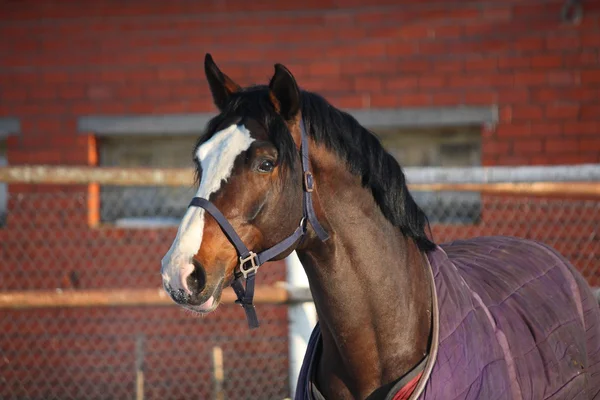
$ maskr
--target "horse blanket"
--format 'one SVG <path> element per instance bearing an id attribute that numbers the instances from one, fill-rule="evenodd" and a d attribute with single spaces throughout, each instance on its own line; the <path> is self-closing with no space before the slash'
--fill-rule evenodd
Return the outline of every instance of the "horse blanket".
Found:
<path id="1" fill-rule="evenodd" d="M 428 379 L 417 398 L 422 400 L 497 399 L 555 400 L 562 399 L 600 399 L 600 307 L 586 281 L 565 258 L 547 245 L 533 241 L 507 237 L 482 237 L 468 240 L 461 240 L 439 246 L 427 255 L 434 277 L 439 309 L 439 337 L 437 357 L 428 377 L 425 373 L 420 379 Z M 318 361 L 321 341 L 319 326 L 317 324 L 310 340 L 298 381 L 296 400 L 314 400 L 324 398 L 313 383 L 313 372 Z M 392 392 L 387 398 L 396 398 Z"/>

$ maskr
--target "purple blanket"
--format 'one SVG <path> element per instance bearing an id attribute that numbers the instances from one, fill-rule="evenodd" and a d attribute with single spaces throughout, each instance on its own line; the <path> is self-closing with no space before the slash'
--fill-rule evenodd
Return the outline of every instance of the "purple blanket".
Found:
<path id="1" fill-rule="evenodd" d="M 435 279 L 439 313 L 439 350 L 431 374 L 419 399 L 526 399 L 530 400 L 551 399 L 600 399 L 600 307 L 583 277 L 558 253 L 546 245 L 531 241 L 507 237 L 483 237 L 441 245 L 428 256 Z M 320 331 L 317 325 L 311 338 L 299 379 L 296 395 L 297 400 L 315 399 L 316 390 L 312 387 L 311 376 L 318 358 L 320 343 Z"/>

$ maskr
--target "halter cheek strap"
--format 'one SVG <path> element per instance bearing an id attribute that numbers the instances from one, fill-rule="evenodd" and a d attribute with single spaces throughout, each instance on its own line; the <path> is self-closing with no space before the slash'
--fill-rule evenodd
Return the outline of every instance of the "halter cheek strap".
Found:
<path id="1" fill-rule="evenodd" d="M 231 285 L 237 296 L 236 303 L 241 305 L 244 309 L 250 329 L 259 327 L 257 314 L 253 302 L 256 274 L 259 267 L 266 262 L 276 257 L 288 249 L 307 233 L 307 220 L 311 225 L 320 240 L 325 241 L 330 237 L 318 221 L 312 203 L 312 193 L 314 189 L 314 179 L 309 166 L 308 139 L 302 119 L 300 123 L 301 135 L 301 154 L 304 184 L 303 205 L 303 217 L 295 231 L 288 237 L 270 248 L 258 253 L 249 250 L 227 219 L 213 203 L 206 199 L 198 197 L 193 198 L 189 206 L 201 207 L 213 217 L 220 226 L 227 237 L 236 249 L 239 257 L 239 267 L 234 273 L 234 280 Z M 246 288 L 242 283 L 242 279 L 246 280 Z"/>

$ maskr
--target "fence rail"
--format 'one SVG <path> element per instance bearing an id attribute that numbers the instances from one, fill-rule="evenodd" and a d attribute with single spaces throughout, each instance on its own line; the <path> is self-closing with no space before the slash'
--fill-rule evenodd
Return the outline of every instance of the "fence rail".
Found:
<path id="1" fill-rule="evenodd" d="M 5 216 L 0 215 L 0 365 L 0 398 L 70 398 L 93 399 L 116 398 L 159 399 L 170 397 L 265 399 L 280 400 L 289 395 L 290 365 L 295 363 L 287 351 L 294 342 L 290 337 L 290 320 L 305 325 L 309 323 L 292 312 L 295 307 L 312 307 L 310 289 L 291 287 L 286 281 L 286 267 L 280 262 L 262 266 L 255 298 L 261 321 L 261 331 L 248 331 L 243 312 L 235 305 L 233 290 L 223 290 L 220 310 L 200 318 L 177 307 L 160 286 L 159 263 L 176 234 L 177 224 L 193 191 L 193 172 L 189 169 L 164 169 L 77 167 L 34 165 L 0 167 L 0 181 L 8 184 Z M 557 249 L 579 269 L 592 286 L 600 286 L 600 165 L 564 167 L 500 167 L 464 169 L 404 169 L 415 198 L 430 218 L 434 241 L 438 243 L 470 237 L 500 234 L 539 240 Z"/>
<path id="2" fill-rule="evenodd" d="M 0 292 L 0 309 L 20 309 L 74 307 L 116 307 L 139 306 L 171 306 L 176 305 L 161 287 L 154 289 L 126 289 L 94 290 L 45 290 L 23 291 L 10 291 Z M 312 301 L 311 292 L 306 288 L 291 288 L 287 289 L 281 285 L 256 285 L 254 301 L 257 304 L 276 304 L 281 305 Z M 234 304 L 236 299 L 235 294 L 228 290 L 222 292 L 221 303 L 226 304 Z"/>
<path id="3" fill-rule="evenodd" d="M 111 185 L 134 186 L 189 186 L 193 181 L 193 173 L 191 169 L 174 168 L 168 169 L 138 168 L 94 167 L 69 167 L 37 165 L 23 166 L 0 167 L 0 182 L 11 183 L 42 184 L 86 184 L 93 183 Z M 559 182 L 550 181 L 536 182 L 480 182 L 476 183 L 462 182 L 410 183 L 408 188 L 415 191 L 428 191 L 439 192 L 443 191 L 492 193 L 501 194 L 548 195 L 600 196 L 600 182 L 589 182 L 582 179 L 581 181 Z M 491 168 L 486 174 L 493 176 Z M 593 174 L 590 171 L 583 169 L 584 173 Z M 421 173 L 421 180 L 428 175 Z M 447 174 L 445 180 L 452 181 Z M 519 170 L 523 171 L 522 166 Z"/>

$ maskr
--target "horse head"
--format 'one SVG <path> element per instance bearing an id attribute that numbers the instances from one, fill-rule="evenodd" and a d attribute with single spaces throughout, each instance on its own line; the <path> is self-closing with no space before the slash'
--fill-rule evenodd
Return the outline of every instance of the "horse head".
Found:
<path id="1" fill-rule="evenodd" d="M 242 88 L 218 68 L 208 53 L 205 59 L 205 71 L 214 102 L 220 112 L 208 124 L 206 130 L 197 142 L 193 155 L 197 170 L 198 190 L 194 198 L 207 200 L 220 215 L 220 219 L 196 203 L 192 203 L 183 217 L 175 239 L 162 261 L 161 272 L 165 289 L 175 302 L 189 309 L 202 313 L 211 312 L 218 306 L 223 289 L 231 284 L 244 266 L 240 261 L 240 251 L 233 243 L 223 225 L 228 224 L 240 241 L 255 254 L 288 238 L 305 222 L 303 216 L 303 178 L 301 160 L 298 153 L 300 146 L 299 116 L 301 105 L 300 91 L 292 74 L 283 65 L 275 64 L 275 72 L 268 85 Z M 286 257 L 294 250 L 295 243 L 273 255 L 269 258 L 275 260 Z"/>

